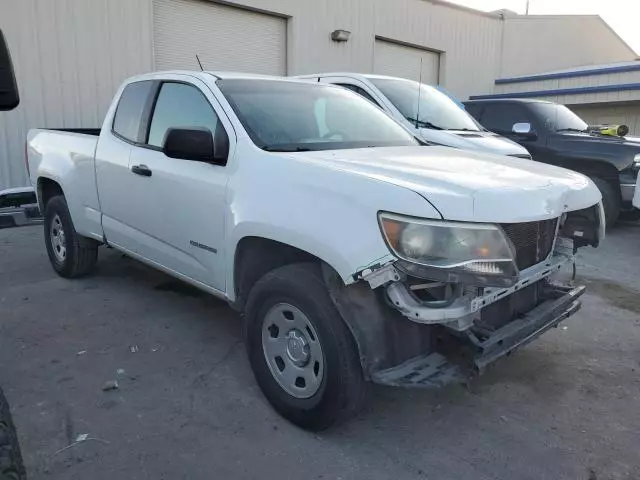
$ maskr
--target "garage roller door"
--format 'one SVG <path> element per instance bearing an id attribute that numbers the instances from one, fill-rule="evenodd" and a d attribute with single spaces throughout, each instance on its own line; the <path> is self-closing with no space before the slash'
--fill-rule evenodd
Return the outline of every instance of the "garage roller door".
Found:
<path id="1" fill-rule="evenodd" d="M 439 53 L 377 39 L 375 43 L 374 73 L 379 74 L 406 78 L 417 81 L 420 76 L 421 60 L 422 58 L 422 81 L 426 84 L 437 85 L 439 82 L 439 73 L 440 57 Z"/>
<path id="2" fill-rule="evenodd" d="M 279 75 L 286 75 L 286 20 L 282 18 L 223 5 L 204 0 L 153 0 L 155 65 L 157 70 L 178 69 L 199 69 L 195 54 L 198 54 L 205 70 L 234 71 Z"/>

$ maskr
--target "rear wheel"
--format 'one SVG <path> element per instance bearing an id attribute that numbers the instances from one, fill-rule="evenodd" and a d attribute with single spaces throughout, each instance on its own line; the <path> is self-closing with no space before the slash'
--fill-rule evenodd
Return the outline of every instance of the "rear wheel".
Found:
<path id="1" fill-rule="evenodd" d="M 249 359 L 257 381 L 267 399 L 280 414 L 293 423 L 303 428 L 316 431 L 325 429 L 351 417 L 357 412 L 364 398 L 365 385 L 356 346 L 351 334 L 329 296 L 318 264 L 304 263 L 284 266 L 265 275 L 252 289 L 247 304 L 246 340 Z"/>
<path id="2" fill-rule="evenodd" d="M 44 233 L 47 252 L 54 270 L 62 277 L 71 278 L 84 275 L 92 271 L 97 261 L 98 243 L 94 240 L 79 235 L 75 230 L 65 199 L 61 194 L 50 199 L 45 207 L 44 222 Z"/>
<path id="3" fill-rule="evenodd" d="M 17 436 L 10 412 L 8 403 L 1 389 L 0 390 L 0 480 L 26 480 L 26 472 L 24 467 Z"/>
<path id="4" fill-rule="evenodd" d="M 621 202 L 620 194 L 619 193 L 610 182 L 600 177 L 591 177 L 591 178 L 601 192 L 607 229 L 614 225 L 620 216 Z"/>

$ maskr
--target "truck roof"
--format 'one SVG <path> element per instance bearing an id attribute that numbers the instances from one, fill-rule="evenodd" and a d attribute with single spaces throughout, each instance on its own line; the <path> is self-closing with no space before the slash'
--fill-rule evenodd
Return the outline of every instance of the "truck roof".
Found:
<path id="1" fill-rule="evenodd" d="M 339 77 L 348 77 L 370 79 L 374 78 L 385 79 L 397 79 L 402 77 L 397 77 L 382 75 L 365 73 L 345 72 L 323 72 L 325 73 L 308 74 L 296 76 L 291 78 L 306 79 L 318 77 L 324 77 L 328 76 Z"/>
<path id="2" fill-rule="evenodd" d="M 499 103 L 525 103 L 529 104 L 533 103 L 540 104 L 550 104 L 555 103 L 550 101 L 535 99 L 511 98 L 502 98 L 498 99 L 477 99 L 467 100 L 463 102 L 464 104 L 471 103 L 485 103 L 489 102 L 494 103 L 494 102 Z"/>
<path id="3" fill-rule="evenodd" d="M 169 70 L 167 71 L 158 71 L 139 75 L 129 78 L 129 82 L 145 80 L 162 79 L 163 76 L 177 74 L 190 76 L 202 79 L 208 79 L 212 76 L 218 79 L 267 79 L 281 81 L 295 81 L 295 77 L 287 77 L 248 73 L 239 72 L 217 71 L 183 70 Z"/>

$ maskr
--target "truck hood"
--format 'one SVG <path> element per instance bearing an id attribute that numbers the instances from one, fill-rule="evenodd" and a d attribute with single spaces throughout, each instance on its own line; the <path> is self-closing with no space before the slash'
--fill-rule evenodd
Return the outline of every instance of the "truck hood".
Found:
<path id="1" fill-rule="evenodd" d="M 361 149 L 303 152 L 292 154 L 295 158 L 316 162 L 328 168 L 332 168 L 410 189 L 423 197 L 437 209 L 445 219 L 451 220 L 498 223 L 511 223 L 533 221 L 558 217 L 564 212 L 586 208 L 599 202 L 601 196 L 596 186 L 586 177 L 576 172 L 523 159 L 464 151 L 452 148 L 432 146 L 428 147 L 393 147 Z M 380 210 L 385 210 L 385 200 L 375 198 Z"/>
<path id="2" fill-rule="evenodd" d="M 617 169 L 621 171 L 630 167 L 634 159 L 635 155 L 640 154 L 640 139 L 636 137 L 621 137 L 575 132 L 560 132 L 550 136 L 550 146 L 555 149 L 558 153 L 565 157 L 580 160 L 604 161 L 612 165 Z"/>
<path id="3" fill-rule="evenodd" d="M 506 138 L 492 132 L 482 131 L 463 131 L 441 130 L 427 129 L 423 128 L 419 130 L 420 135 L 424 140 L 441 145 L 481 152 L 492 153 L 496 154 L 526 157 L 530 158 L 529 153 L 524 147 Z"/>

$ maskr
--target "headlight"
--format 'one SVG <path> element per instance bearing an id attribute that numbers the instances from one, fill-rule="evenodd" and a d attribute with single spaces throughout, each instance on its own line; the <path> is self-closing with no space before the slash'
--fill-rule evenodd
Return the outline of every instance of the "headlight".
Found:
<path id="1" fill-rule="evenodd" d="M 379 213 L 379 221 L 384 237 L 390 249 L 401 261 L 399 266 L 410 274 L 421 277 L 453 282 L 463 282 L 481 286 L 507 286 L 516 282 L 518 273 L 513 247 L 500 228 L 496 225 L 438 221 L 416 219 L 388 213 Z"/>
<path id="2" fill-rule="evenodd" d="M 640 169 L 640 154 L 636 154 L 638 155 L 635 155 L 633 163 L 633 168 L 638 169 Z"/>

